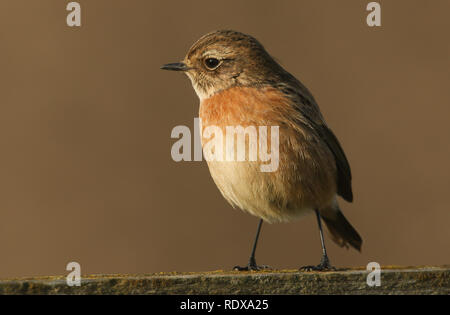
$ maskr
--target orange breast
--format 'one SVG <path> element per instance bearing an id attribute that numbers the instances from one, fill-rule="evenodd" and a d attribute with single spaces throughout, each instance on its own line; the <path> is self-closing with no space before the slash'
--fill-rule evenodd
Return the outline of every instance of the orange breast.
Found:
<path id="1" fill-rule="evenodd" d="M 216 94 L 202 102 L 200 106 L 200 117 L 204 126 L 214 125 L 217 126 L 230 126 L 239 125 L 243 126 L 254 125 L 262 125 L 266 126 L 279 124 L 283 114 L 290 110 L 288 99 L 280 92 L 274 88 L 265 88 L 261 89 L 245 87 L 234 87 Z"/>

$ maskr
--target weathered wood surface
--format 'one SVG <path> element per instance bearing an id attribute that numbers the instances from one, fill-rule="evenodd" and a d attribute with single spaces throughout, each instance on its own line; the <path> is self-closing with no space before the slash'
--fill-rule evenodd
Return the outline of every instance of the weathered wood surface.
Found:
<path id="1" fill-rule="evenodd" d="M 381 276 L 381 286 L 369 287 L 366 281 L 368 273 L 365 269 L 349 269 L 330 272 L 270 271 L 258 272 L 233 272 L 219 271 L 199 273 L 166 273 L 142 275 L 94 275 L 82 277 L 81 286 L 68 286 L 64 276 L 6 280 L 0 280 L 0 294 L 446 294 L 450 294 L 450 266 L 437 267 L 382 267 Z"/>

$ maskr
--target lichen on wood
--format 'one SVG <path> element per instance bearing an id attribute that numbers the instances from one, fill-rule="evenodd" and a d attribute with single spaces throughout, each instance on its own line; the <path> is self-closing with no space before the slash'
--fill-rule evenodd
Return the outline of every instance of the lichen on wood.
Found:
<path id="1" fill-rule="evenodd" d="M 64 276 L 44 277 L 24 279 L 0 280 L 0 294 L 226 294 L 372 294 L 450 294 L 450 266 L 436 267 L 404 267 L 386 266 L 381 268 L 381 286 L 369 287 L 366 280 L 368 273 L 364 268 L 355 268 L 326 272 L 302 272 L 294 270 L 271 270 L 260 272 L 242 272 L 226 271 L 179 273 L 163 273 L 136 275 L 91 275 L 82 277 L 81 286 L 68 286 Z"/>

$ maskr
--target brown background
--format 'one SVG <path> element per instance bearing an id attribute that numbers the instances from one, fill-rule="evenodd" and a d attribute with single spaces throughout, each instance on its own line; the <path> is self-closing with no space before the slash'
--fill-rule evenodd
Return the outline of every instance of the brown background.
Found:
<path id="1" fill-rule="evenodd" d="M 216 189 L 204 162 L 174 163 L 170 155 L 172 128 L 178 125 L 192 126 L 198 111 L 198 100 L 187 79 L 181 74 L 159 71 L 160 64 L 180 60 L 193 42 L 203 34 L 215 29 L 230 28 L 254 35 L 292 73 L 311 89 L 330 125 L 341 140 L 353 170 L 355 202 L 350 204 L 340 201 L 344 212 L 364 237 L 363 253 L 338 248 L 327 238 L 331 260 L 336 266 L 365 265 L 372 260 L 387 265 L 445 264 L 450 262 L 449 198 L 450 176 L 450 94 L 449 90 L 450 42 L 449 1 L 382 1 L 382 28 L 369 28 L 365 23 L 367 1 L 124 1 L 82 1 L 82 28 L 69 28 L 66 24 L 65 0 L 30 1 L 1 0 L 0 8 L 0 278 L 64 273 L 68 261 L 80 262 L 83 273 L 132 273 L 226 269 L 247 261 L 257 222 L 255 218 L 232 209 Z M 279 268 L 293 268 L 318 262 L 321 253 L 315 217 L 309 216 L 295 223 L 264 226 L 257 256 L 259 262 Z"/>

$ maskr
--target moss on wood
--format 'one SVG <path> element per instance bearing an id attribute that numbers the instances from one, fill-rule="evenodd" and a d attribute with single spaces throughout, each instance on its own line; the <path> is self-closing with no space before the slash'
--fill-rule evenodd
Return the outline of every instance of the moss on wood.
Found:
<path id="1" fill-rule="evenodd" d="M 301 272 L 294 270 L 268 270 L 260 272 L 253 272 L 215 271 L 211 272 L 163 273 L 136 275 L 88 275 L 82 277 L 81 286 L 77 287 L 68 287 L 64 276 L 42 277 L 27 279 L 0 280 L 0 294 L 450 294 L 450 266 L 436 267 L 412 267 L 384 266 L 381 273 L 381 287 L 369 287 L 366 282 L 368 272 L 363 268 L 351 268 L 328 272 Z"/>

